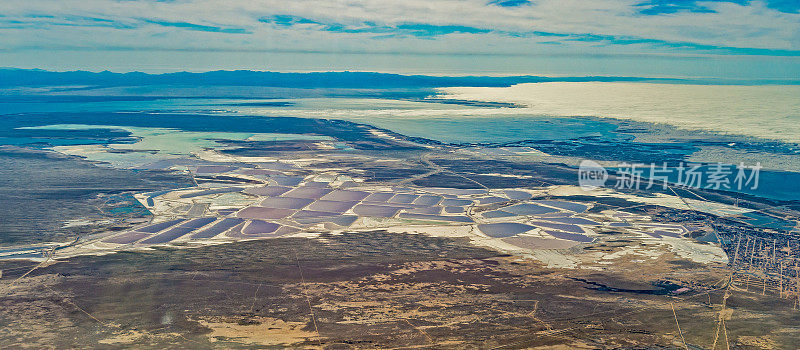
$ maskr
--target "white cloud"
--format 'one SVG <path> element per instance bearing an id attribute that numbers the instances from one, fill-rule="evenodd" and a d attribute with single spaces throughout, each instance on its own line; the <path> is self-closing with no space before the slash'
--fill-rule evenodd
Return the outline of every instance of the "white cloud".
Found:
<path id="1" fill-rule="evenodd" d="M 645 43 L 632 45 L 619 45 L 606 41 L 577 41 L 555 36 L 531 36 L 515 37 L 508 34 L 539 32 L 585 34 L 715 46 L 781 50 L 800 50 L 800 15 L 775 11 L 756 0 L 746 7 L 731 3 L 705 2 L 701 4 L 717 12 L 711 13 L 682 12 L 657 16 L 647 16 L 637 13 L 637 0 L 537 0 L 532 5 L 509 8 L 487 5 L 487 1 L 469 0 L 422 1 L 350 0 L 333 1 L 303 0 L 288 1 L 262 0 L 113 1 L 109 0 L 38 0 L 33 2 L 0 2 L 0 49 L 44 48 L 131 49 L 135 48 L 249 50 L 396 51 L 441 52 L 529 53 L 558 52 L 617 53 L 686 52 L 686 50 Z M 366 22 L 390 28 L 403 23 L 422 23 L 434 25 L 454 25 L 494 30 L 488 34 L 448 34 L 432 38 L 416 37 L 407 33 L 348 33 L 324 31 L 325 25 L 307 24 L 283 27 L 261 22 L 259 18 L 276 15 L 292 15 L 324 23 L 358 27 Z M 400 34 L 387 39 L 386 34 Z M 169 22 L 162 26 L 153 22 Z"/>

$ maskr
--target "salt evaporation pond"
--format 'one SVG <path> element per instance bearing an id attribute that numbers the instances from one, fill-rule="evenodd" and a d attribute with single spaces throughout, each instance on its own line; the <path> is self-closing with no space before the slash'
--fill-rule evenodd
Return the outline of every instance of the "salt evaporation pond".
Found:
<path id="1" fill-rule="evenodd" d="M 464 216 L 453 216 L 435 215 L 419 214 L 405 213 L 401 213 L 398 217 L 410 219 L 429 220 L 440 221 L 461 222 L 468 223 L 475 222 L 471 218 Z"/>
<path id="2" fill-rule="evenodd" d="M 305 207 L 309 210 L 318 211 L 332 212 L 343 213 L 353 207 L 358 202 L 347 202 L 331 201 L 319 200 Z"/>
<path id="3" fill-rule="evenodd" d="M 359 191 L 339 190 L 335 190 L 320 198 L 324 200 L 335 201 L 360 201 L 366 198 L 370 193 Z"/>
<path id="4" fill-rule="evenodd" d="M 280 226 L 280 225 L 270 222 L 263 221 L 259 220 L 251 220 L 241 231 L 241 233 L 247 235 L 252 235 L 270 233 L 275 232 Z"/>
<path id="5" fill-rule="evenodd" d="M 536 222 L 532 222 L 535 226 L 550 228 L 565 231 L 579 233 L 585 232 L 583 229 L 576 225 L 568 224 L 555 223 L 543 222 L 538 221 Z"/>
<path id="6" fill-rule="evenodd" d="M 502 210 L 508 212 L 520 215 L 533 215 L 550 213 L 559 211 L 557 209 L 551 208 L 538 205 L 534 204 L 523 203 L 503 208 Z"/>
<path id="7" fill-rule="evenodd" d="M 534 226 L 527 225 L 519 223 L 494 223 L 490 224 L 482 224 L 478 225 L 479 230 L 488 236 L 495 238 L 501 238 L 515 236 L 515 235 L 529 231 L 535 228 Z"/>
<path id="8" fill-rule="evenodd" d="M 409 204 L 413 202 L 419 197 L 418 195 L 408 194 L 397 194 L 387 201 L 390 203 L 392 203 Z"/>
<path id="9" fill-rule="evenodd" d="M 482 198 L 478 199 L 479 203 L 482 204 L 491 204 L 504 202 L 508 202 L 509 200 L 510 199 L 494 196 L 496 197 L 490 197 Z"/>
<path id="10" fill-rule="evenodd" d="M 292 216 L 292 218 L 301 219 L 308 218 L 329 217 L 333 217 L 340 216 L 342 213 L 326 212 L 322 211 L 304 210 L 300 210 Z"/>
<path id="11" fill-rule="evenodd" d="M 442 209 L 443 208 L 439 207 L 433 206 L 435 207 L 426 207 L 416 208 L 406 209 L 406 212 L 411 213 L 418 214 L 422 214 L 437 215 L 441 213 Z M 452 213 L 450 212 L 448 211 L 448 213 Z M 461 209 L 460 206 L 459 209 Z"/>
<path id="12" fill-rule="evenodd" d="M 182 227 L 199 228 L 209 224 L 215 221 L 216 219 L 217 218 L 210 217 L 207 217 L 203 218 L 199 218 L 191 220 L 186 222 L 181 225 Z"/>
<path id="13" fill-rule="evenodd" d="M 507 190 L 503 192 L 507 197 L 513 200 L 527 200 L 532 198 L 532 195 L 529 193 L 521 191 L 509 190 Z"/>
<path id="14" fill-rule="evenodd" d="M 269 197 L 261 202 L 261 206 L 266 207 L 274 208 L 293 209 L 301 209 L 306 206 L 310 204 L 314 201 L 313 199 L 303 198 L 281 197 Z"/>
<path id="15" fill-rule="evenodd" d="M 542 200 L 537 200 L 533 202 L 549 206 L 567 210 L 579 213 L 585 212 L 588 208 L 588 206 L 581 204 L 569 202 L 562 201 Z"/>
<path id="16" fill-rule="evenodd" d="M 147 239 L 138 244 L 160 244 L 169 242 L 185 235 L 193 231 L 194 229 L 190 227 L 179 226 L 170 229 L 160 234 Z"/>
<path id="17" fill-rule="evenodd" d="M 563 218 L 547 218 L 546 220 L 554 222 L 579 225 L 595 226 L 599 226 L 600 223 L 590 220 L 584 218 L 574 217 L 565 217 Z"/>
<path id="18" fill-rule="evenodd" d="M 557 238 L 578 242 L 584 243 L 588 243 L 593 241 L 594 239 L 590 237 L 584 235 L 573 233 L 546 230 L 545 232 Z"/>
<path id="19" fill-rule="evenodd" d="M 377 192 L 379 193 L 374 193 L 370 195 L 363 200 L 366 202 L 386 202 L 395 195 L 393 194 L 395 193 L 385 192 Z"/>
<path id="20" fill-rule="evenodd" d="M 417 205 L 421 205 L 430 206 L 439 204 L 442 200 L 443 199 L 439 196 L 431 195 L 422 195 L 413 202 L 413 204 Z"/>
<path id="21" fill-rule="evenodd" d="M 211 238 L 216 236 L 242 223 L 244 220 L 237 218 L 226 218 L 221 221 L 206 229 L 196 233 L 191 237 L 196 238 Z"/>
<path id="22" fill-rule="evenodd" d="M 499 210 L 485 212 L 481 215 L 485 218 L 498 218 L 516 216 L 518 215 L 507 212 Z"/>
<path id="23" fill-rule="evenodd" d="M 183 219 L 176 219 L 159 223 L 140 228 L 135 231 L 139 232 L 154 233 L 158 232 L 175 225 L 183 221 Z"/>
<path id="24" fill-rule="evenodd" d="M 488 190 L 478 189 L 463 189 L 441 188 L 426 188 L 425 191 L 433 193 L 441 194 L 458 195 L 479 195 L 488 193 Z"/>
<path id="25" fill-rule="evenodd" d="M 358 215 L 364 216 L 377 217 L 387 217 L 385 218 L 393 217 L 402 208 L 398 207 L 360 204 L 353 208 L 353 212 Z"/>
<path id="26" fill-rule="evenodd" d="M 262 207 L 248 207 L 238 212 L 236 216 L 240 218 L 263 219 L 281 219 L 285 218 L 289 216 L 296 211 L 292 209 L 285 209 Z"/>
<path id="27" fill-rule="evenodd" d="M 307 187 L 298 187 L 288 192 L 283 195 L 284 197 L 305 198 L 318 199 L 327 194 L 333 190 L 327 188 Z"/>
<path id="28" fill-rule="evenodd" d="M 473 204 L 473 200 L 452 199 L 444 199 L 441 204 L 441 205 L 446 206 L 468 206 Z"/>
<path id="29" fill-rule="evenodd" d="M 284 186 L 296 186 L 300 184 L 303 180 L 304 179 L 303 177 L 281 176 L 276 176 L 269 178 L 279 185 Z"/>

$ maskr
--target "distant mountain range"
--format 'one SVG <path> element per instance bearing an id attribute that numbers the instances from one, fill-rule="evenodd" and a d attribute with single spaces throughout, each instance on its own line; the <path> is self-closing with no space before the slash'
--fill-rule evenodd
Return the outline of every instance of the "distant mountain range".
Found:
<path id="1" fill-rule="evenodd" d="M 428 88 L 462 86 L 501 87 L 524 83 L 559 82 L 643 82 L 701 84 L 740 84 L 751 85 L 774 84 L 799 84 L 800 80 L 771 80 L 747 81 L 741 80 L 658 78 L 603 76 L 566 77 L 524 76 L 439 76 L 409 75 L 369 72 L 324 72 L 292 73 L 242 70 L 232 71 L 213 71 L 200 73 L 182 72 L 155 74 L 136 72 L 125 73 L 77 71 L 57 72 L 33 69 L 0 68 L 0 87 L 21 86 L 85 85 L 97 87 L 109 86 L 183 85 L 198 86 L 250 86 L 296 88 L 338 88 L 375 89 Z"/>
<path id="2" fill-rule="evenodd" d="M 300 88 L 425 88 L 457 86 L 469 86 L 500 87 L 523 83 L 551 82 L 622 81 L 651 81 L 655 79 L 629 77 L 557 77 L 523 76 L 492 77 L 482 76 L 463 76 L 455 77 L 393 74 L 366 72 L 331 72 L 289 73 L 241 70 L 237 71 L 215 71 L 200 73 L 181 72 L 158 74 L 152 74 L 137 72 L 126 73 L 77 71 L 59 72 L 40 70 L 10 69 L 0 69 L 0 86 L 41 86 L 64 85 L 121 86 L 165 85 L 250 86 Z M 661 82 L 670 81 L 680 81 L 675 79 L 656 79 Z"/>

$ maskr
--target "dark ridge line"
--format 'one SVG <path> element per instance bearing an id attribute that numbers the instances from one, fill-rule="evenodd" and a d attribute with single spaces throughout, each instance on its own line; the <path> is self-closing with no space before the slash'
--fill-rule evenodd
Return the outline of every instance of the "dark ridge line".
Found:
<path id="1" fill-rule="evenodd" d="M 311 88 L 356 88 L 360 89 L 379 88 L 426 88 L 464 86 L 481 87 L 505 87 L 522 83 L 559 82 L 651 82 L 674 83 L 709 84 L 755 82 L 742 80 L 684 78 L 659 78 L 612 76 L 556 77 L 527 75 L 509 76 L 442 76 L 408 75 L 372 72 L 352 72 L 348 71 L 295 73 L 244 70 L 226 71 L 212 71 L 200 73 L 182 72 L 155 74 L 139 72 L 118 73 L 107 71 L 98 72 L 80 71 L 55 72 L 37 69 L 21 69 L 8 68 L 0 70 L 0 86 L 92 85 L 100 87 L 158 85 L 190 85 L 286 87 Z M 796 80 L 780 79 L 756 82 L 758 84 L 800 84 Z"/>

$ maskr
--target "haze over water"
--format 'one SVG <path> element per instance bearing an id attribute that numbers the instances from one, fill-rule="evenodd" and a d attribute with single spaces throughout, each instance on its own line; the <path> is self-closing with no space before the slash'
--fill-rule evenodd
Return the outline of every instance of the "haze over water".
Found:
<path id="1" fill-rule="evenodd" d="M 695 85 L 611 82 L 553 82 L 548 83 L 520 84 L 508 87 L 458 87 L 438 89 L 444 98 L 493 102 L 506 102 L 524 105 L 526 113 L 551 116 L 588 116 L 627 119 L 644 122 L 667 124 L 690 130 L 702 130 L 728 134 L 742 135 L 800 144 L 800 85 L 771 85 L 753 86 L 731 85 Z"/>

